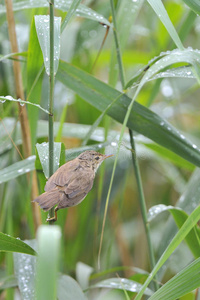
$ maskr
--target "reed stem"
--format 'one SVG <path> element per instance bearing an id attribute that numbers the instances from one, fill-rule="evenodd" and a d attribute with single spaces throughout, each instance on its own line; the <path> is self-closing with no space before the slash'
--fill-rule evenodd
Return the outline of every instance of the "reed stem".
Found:
<path id="1" fill-rule="evenodd" d="M 50 27 L 49 25 L 50 33 L 50 64 L 49 85 L 49 110 L 50 114 L 49 115 L 49 177 L 53 175 L 54 171 L 53 169 L 54 163 L 54 121 L 53 117 L 54 107 L 54 78 L 55 80 L 54 71 L 54 0 L 49 1 L 50 19 Z M 50 218 L 52 218 L 54 214 L 54 209 L 51 209 L 49 213 L 50 214 Z M 52 224 L 52 222 L 49 223 Z"/>
<path id="2" fill-rule="evenodd" d="M 135 150 L 135 143 L 134 138 L 132 132 L 133 131 L 129 129 L 129 133 L 131 146 L 133 151 L 132 152 L 132 156 L 133 166 L 135 174 L 138 189 L 139 197 L 139 203 L 143 221 L 144 226 L 147 240 L 149 256 L 151 270 L 154 270 L 153 269 L 155 265 L 155 260 L 154 253 L 151 240 L 149 222 L 148 224 L 147 216 L 147 212 L 145 199 L 141 179 L 139 166 L 136 153 Z M 114 6 L 114 1 L 110 0 L 111 9 L 113 21 L 114 29 L 113 31 L 116 49 L 117 54 L 117 58 L 119 69 L 119 74 L 122 86 L 123 90 L 125 86 L 125 77 L 122 59 L 121 48 L 120 50 L 120 45 L 117 33 L 117 24 L 115 11 Z M 156 281 L 154 285 L 156 290 L 158 289 L 158 285 Z"/>
<path id="3" fill-rule="evenodd" d="M 24 157 L 29 157 L 31 154 L 31 135 L 28 117 L 27 113 L 26 106 L 22 106 L 18 102 L 18 107 L 20 124 L 21 128 L 23 145 L 23 151 Z M 5 2 L 9 36 L 11 47 L 11 53 L 18 53 L 18 46 L 15 25 L 12 0 L 6 0 Z M 25 99 L 23 87 L 22 75 L 20 63 L 18 60 L 13 60 L 13 65 L 14 77 L 15 83 L 16 97 L 23 100 Z M 36 173 L 37 172 L 33 171 L 33 175 L 28 174 L 27 178 L 28 182 L 32 181 L 31 192 L 31 200 L 35 199 L 38 195 L 38 189 Z M 41 215 L 40 208 L 34 203 L 32 203 L 32 209 L 35 231 L 41 224 Z"/>

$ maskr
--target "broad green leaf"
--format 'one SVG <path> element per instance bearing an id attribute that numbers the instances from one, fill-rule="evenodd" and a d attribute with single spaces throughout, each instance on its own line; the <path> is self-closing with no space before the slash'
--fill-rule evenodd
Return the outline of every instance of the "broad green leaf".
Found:
<path id="1" fill-rule="evenodd" d="M 42 15 L 38 15 L 40 16 L 35 16 L 35 25 L 40 45 L 43 55 L 44 63 L 47 75 L 49 76 L 50 74 L 50 41 L 49 20 L 49 14 L 48 16 Z M 59 17 L 54 17 L 54 74 L 58 73 L 57 72 L 59 62 L 60 54 L 60 36 L 61 18 Z"/>
<path id="2" fill-rule="evenodd" d="M 188 266 L 181 271 L 172 278 L 150 297 L 149 300 L 161 300 L 159 299 L 166 300 L 172 300 L 179 299 L 179 297 L 183 296 L 199 287 L 200 287 L 200 278 L 199 274 L 200 264 L 200 258 L 198 258 Z"/>
<path id="3" fill-rule="evenodd" d="M 155 0 L 157 1 L 152 0 L 148 0 L 149 3 L 152 7 L 163 24 L 166 28 L 171 37 L 176 45 L 180 50 L 184 50 L 184 47 L 173 25 L 161 0 Z M 195 61 L 192 64 L 194 67 L 196 73 L 196 77 L 198 81 L 199 84 L 200 82 L 200 69 L 199 62 Z"/>
<path id="4" fill-rule="evenodd" d="M 66 275 L 61 275 L 58 280 L 58 289 L 57 294 L 58 300 L 70 300 L 74 299 L 81 300 L 85 300 L 87 299 L 80 287 L 78 283 L 71 277 Z"/>
<path id="5" fill-rule="evenodd" d="M 44 67 L 43 66 L 43 59 L 42 54 L 38 40 L 36 31 L 34 18 L 33 18 L 31 26 L 29 42 L 28 48 L 27 67 L 27 91 L 26 89 L 27 96 L 27 100 L 31 102 L 32 103 L 39 104 L 40 102 L 41 89 L 42 87 L 43 75 L 42 77 Z M 38 122 L 39 110 L 33 107 L 29 106 L 28 107 L 28 112 L 31 135 L 32 153 L 34 153 L 34 146 L 36 142 L 37 124 Z"/>
<path id="6" fill-rule="evenodd" d="M 197 15 L 200 15 L 200 4 L 199 0 L 184 0 L 182 1 L 186 3 L 185 4 L 189 6 Z"/>
<path id="7" fill-rule="evenodd" d="M 21 139 L 22 141 L 21 135 L 20 124 L 13 118 L 3 118 L 3 125 L 0 121 L 0 130 L 1 134 L 0 139 L 0 155 L 6 151 L 13 147 L 13 145 L 10 139 L 8 139 L 8 134 L 5 130 L 4 125 L 10 133 L 12 131 L 14 127 L 16 132 L 14 140 L 17 145 L 21 144 Z M 80 124 L 67 123 L 63 123 L 63 127 L 61 128 L 60 126 L 60 122 L 54 122 L 54 133 L 56 137 L 60 132 L 60 127 L 62 131 L 62 135 L 66 137 L 75 137 L 82 140 L 87 134 L 91 127 L 90 125 Z M 41 138 L 48 137 L 48 121 L 44 120 L 39 120 L 37 125 L 37 138 Z M 98 127 L 92 134 L 90 137 L 91 140 L 98 142 L 104 142 L 104 128 Z M 116 131 L 110 131 L 109 136 L 110 140 L 114 140 L 119 133 Z"/>
<path id="8" fill-rule="evenodd" d="M 76 278 L 82 289 L 84 289 L 84 290 L 88 288 L 90 279 L 90 275 L 94 272 L 94 270 L 91 266 L 84 264 L 86 263 L 78 262 L 76 266 Z"/>
<path id="9" fill-rule="evenodd" d="M 137 282 L 124 278 L 111 278 L 104 280 L 97 283 L 89 287 L 92 288 L 104 288 L 117 289 L 124 290 L 132 292 L 138 292 L 140 289 L 142 285 Z M 148 288 L 147 287 L 144 294 L 150 296 L 151 296 L 153 292 Z"/>
<path id="10" fill-rule="evenodd" d="M 169 211 L 174 209 L 175 210 L 181 210 L 181 209 L 173 207 L 174 206 L 170 205 L 167 206 L 163 204 L 159 204 L 157 205 L 156 205 L 150 208 L 148 212 L 147 219 L 148 217 L 148 222 L 150 222 L 155 218 L 161 213 L 165 211 Z"/>
<path id="11" fill-rule="evenodd" d="M 150 67 L 151 66 L 154 64 L 163 57 L 169 54 L 169 51 L 165 52 L 161 52 L 160 55 L 156 56 L 150 60 L 148 64 L 137 71 L 136 74 L 134 74 L 132 78 L 126 83 L 125 88 L 126 89 L 132 86 L 136 86 L 136 84 L 139 85 L 139 81 L 141 80 L 145 73 Z M 150 81 L 152 79 L 151 77 Z"/>
<path id="12" fill-rule="evenodd" d="M 0 171 L 0 184 L 4 182 L 10 181 L 10 180 L 29 172 L 35 169 L 35 155 L 29 157 L 28 158 L 21 161 L 15 163 L 1 170 Z"/>
<path id="13" fill-rule="evenodd" d="M 191 230 L 196 224 L 199 220 L 200 216 L 200 206 L 198 206 L 191 214 L 187 219 L 176 235 L 174 237 L 162 255 L 158 261 L 147 279 L 143 285 L 142 288 L 136 297 L 135 300 L 137 300 L 141 299 L 141 298 L 150 282 L 151 282 L 155 275 L 170 256 L 178 246 L 185 238 Z"/>
<path id="14" fill-rule="evenodd" d="M 180 229 L 188 217 L 187 213 L 185 212 L 181 209 L 177 207 L 174 207 L 170 205 L 168 206 L 161 204 L 160 204 L 150 208 L 148 214 L 148 220 L 149 222 L 154 219 L 157 215 L 163 212 L 168 210 L 172 215 L 179 229 Z M 185 240 L 187 244 L 195 258 L 196 258 L 200 257 L 200 234 L 199 229 L 196 225 L 189 233 L 185 238 Z"/>
<path id="15" fill-rule="evenodd" d="M 184 66 L 184 67 L 169 69 L 165 71 L 161 72 L 157 74 L 149 80 L 154 80 L 160 78 L 181 78 L 196 79 L 195 75 L 194 75 L 191 67 L 189 66 Z"/>
<path id="16" fill-rule="evenodd" d="M 42 168 L 46 178 L 49 178 L 49 143 L 43 142 L 45 143 L 39 144 L 37 142 L 36 147 Z M 62 147 L 62 143 L 54 143 L 54 166 L 53 168 L 54 172 L 57 170 L 60 164 L 60 160 L 61 156 L 64 152 L 64 151 Z"/>
<path id="17" fill-rule="evenodd" d="M 0 232 L 0 251 L 7 252 L 16 252 L 25 253 L 31 255 L 35 255 L 36 253 L 32 248 L 22 241 L 20 239 L 12 237 Z"/>
<path id="18" fill-rule="evenodd" d="M 158 73 L 149 79 L 148 81 L 152 81 L 156 79 L 163 78 L 181 78 L 196 79 L 196 77 L 193 73 L 193 71 L 191 67 L 189 66 L 182 66 L 184 67 L 176 68 L 175 70 L 175 68 L 164 70 Z M 145 70 L 148 71 L 146 70 L 148 69 L 144 68 L 140 70 L 139 70 L 133 78 L 127 83 L 126 88 L 133 87 L 131 88 L 138 86 L 138 79 L 141 79 L 142 75 L 142 72 L 143 74 Z"/>
<path id="19" fill-rule="evenodd" d="M 59 69 L 57 75 L 57 79 L 61 81 L 65 85 L 75 91 L 78 95 L 101 111 L 104 111 L 114 99 L 118 98 L 114 105 L 108 110 L 107 114 L 117 121 L 123 123 L 127 110 L 131 100 L 127 95 L 123 94 L 85 72 L 73 66 L 61 61 L 59 65 Z M 184 137 L 172 126 L 166 121 L 148 109 L 136 102 L 134 102 L 127 125 L 131 129 L 151 139 L 157 143 L 176 153 L 185 159 L 198 166 L 200 166 L 200 152 L 197 146 L 191 143 Z M 150 73 L 143 81 L 143 85 L 150 76 Z"/>
<path id="20" fill-rule="evenodd" d="M 82 4 L 80 4 L 78 8 L 76 10 L 76 15 L 82 17 L 90 19 L 94 21 L 101 22 L 107 24 L 108 26 L 112 26 L 110 22 L 100 14 Z M 49 7 L 49 2 L 45 0 L 36 0 L 28 1 L 23 0 L 19 1 L 14 1 L 13 6 L 13 10 L 16 11 L 27 9 L 42 7 Z M 72 2 L 72 0 L 66 1 L 55 0 L 54 2 L 55 8 L 59 9 L 66 12 L 69 10 Z M 4 5 L 0 5 L 0 14 L 2 13 L 6 13 L 6 9 Z"/>
<path id="21" fill-rule="evenodd" d="M 35 294 L 35 284 L 36 260 L 36 256 L 31 256 L 26 254 L 20 253 L 13 253 L 14 261 L 14 269 L 15 275 L 17 279 L 18 286 L 21 296 L 23 300 L 31 300 L 36 299 Z M 36 240 L 26 240 L 25 243 L 36 250 Z"/>
<path id="22" fill-rule="evenodd" d="M 36 287 L 36 295 L 37 300 L 42 300 L 46 299 L 51 300 L 55 300 L 57 291 L 57 276 L 60 250 L 61 234 L 61 230 L 59 226 L 52 225 L 52 226 L 47 225 L 43 225 L 39 227 L 37 234 L 38 246 L 37 276 Z"/>
<path id="23" fill-rule="evenodd" d="M 5 101 L 11 101 L 20 103 L 21 106 L 22 104 L 22 106 L 26 104 L 28 104 L 36 107 L 40 109 L 46 113 L 49 114 L 49 111 L 43 108 L 38 104 L 33 103 L 28 101 L 26 101 L 19 99 L 15 99 L 11 96 L 0 96 L 0 101 L 1 103 L 5 103 Z"/>
<path id="24" fill-rule="evenodd" d="M 169 161 L 175 165 L 181 168 L 184 168 L 189 170 L 192 171 L 194 170 L 194 165 L 184 159 L 178 155 L 159 145 L 151 142 L 145 142 L 144 140 L 144 145 L 148 148 L 154 151 L 156 154 L 157 155 L 165 160 L 165 161 Z"/>
<path id="25" fill-rule="evenodd" d="M 171 65 L 178 63 L 186 63 L 191 65 L 194 66 L 195 70 L 199 76 L 199 72 L 198 67 L 199 69 L 200 52 L 199 50 L 195 50 L 191 48 L 187 48 L 189 49 L 180 50 L 176 49 L 175 50 L 162 53 L 157 57 L 153 58 L 153 60 L 149 62 L 148 66 L 149 66 L 141 80 L 138 86 L 141 88 L 144 84 L 150 80 L 156 79 L 160 77 L 164 77 L 165 71 L 162 71 L 166 68 Z M 127 83 L 127 87 L 130 87 L 131 83 L 134 83 L 135 79 L 135 74 L 133 78 Z M 189 69 L 187 75 L 193 75 L 194 71 L 194 70 Z M 179 75 L 179 76 L 176 77 L 180 77 L 180 68 L 177 68 Z M 183 76 L 182 77 L 187 77 L 184 71 L 182 72 Z M 175 73 L 177 69 L 173 69 L 173 71 L 169 71 Z M 161 72 L 161 75 L 159 76 L 158 72 Z M 140 72 L 144 72 L 143 68 Z"/>

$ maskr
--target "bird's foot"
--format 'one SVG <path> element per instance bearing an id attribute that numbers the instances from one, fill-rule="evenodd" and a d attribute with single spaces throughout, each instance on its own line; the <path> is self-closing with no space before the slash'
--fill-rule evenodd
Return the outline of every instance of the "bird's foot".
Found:
<path id="1" fill-rule="evenodd" d="M 47 218 L 46 221 L 48 222 L 52 222 L 52 223 L 56 221 L 57 221 L 57 212 L 58 208 L 56 207 L 54 210 L 54 216 L 50 218 Z"/>

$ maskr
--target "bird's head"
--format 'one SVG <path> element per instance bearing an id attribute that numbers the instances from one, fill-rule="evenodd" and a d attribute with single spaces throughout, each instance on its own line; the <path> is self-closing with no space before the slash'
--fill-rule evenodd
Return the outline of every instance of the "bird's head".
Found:
<path id="1" fill-rule="evenodd" d="M 110 157 L 114 155 L 113 154 L 109 155 L 105 155 L 97 152 L 93 150 L 89 150 L 80 154 L 78 157 L 80 160 L 85 161 L 89 164 L 91 164 L 93 169 L 94 170 L 96 171 L 100 165 L 105 159 Z"/>

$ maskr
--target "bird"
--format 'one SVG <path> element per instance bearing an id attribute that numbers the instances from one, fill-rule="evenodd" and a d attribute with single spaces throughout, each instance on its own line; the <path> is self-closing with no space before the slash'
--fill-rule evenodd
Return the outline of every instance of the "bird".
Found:
<path id="1" fill-rule="evenodd" d="M 48 211 L 57 205 L 54 210 L 54 217 L 50 218 L 47 218 L 47 222 L 53 222 L 57 220 L 57 211 L 64 208 L 69 207 L 75 206 L 82 202 L 91 189 L 92 189 L 95 177 L 95 174 L 98 168 L 105 159 L 113 156 L 113 154 L 109 155 L 102 154 L 97 152 L 93 150 L 87 150 L 74 159 L 66 163 L 59 168 L 57 170 L 48 180 L 44 188 L 45 192 L 32 201 L 39 204 L 44 211 Z"/>

